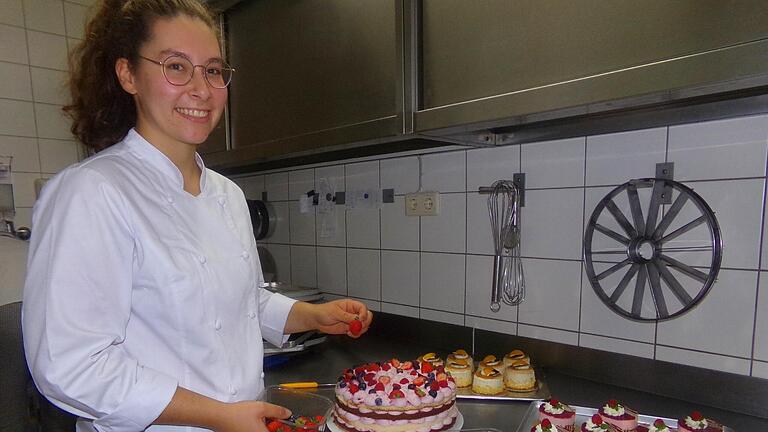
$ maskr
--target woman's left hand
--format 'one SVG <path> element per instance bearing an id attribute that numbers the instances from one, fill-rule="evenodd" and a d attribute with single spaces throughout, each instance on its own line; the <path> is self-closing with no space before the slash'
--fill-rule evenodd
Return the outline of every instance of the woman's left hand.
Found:
<path id="1" fill-rule="evenodd" d="M 358 338 L 368 330 L 373 318 L 373 313 L 369 311 L 365 305 L 358 301 L 347 299 L 343 299 L 315 305 L 316 309 L 315 311 L 317 323 L 316 329 L 325 333 L 332 334 L 346 334 L 351 337 Z M 360 324 L 354 324 L 356 320 Z"/>

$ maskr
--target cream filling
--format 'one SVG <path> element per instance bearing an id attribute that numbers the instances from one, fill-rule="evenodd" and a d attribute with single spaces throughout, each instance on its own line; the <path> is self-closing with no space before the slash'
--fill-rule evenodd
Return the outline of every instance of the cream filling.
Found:
<path id="1" fill-rule="evenodd" d="M 551 414 L 561 414 L 566 411 L 565 410 L 564 408 L 556 406 L 553 405 L 548 402 L 546 402 L 542 405 L 544 405 L 544 411 Z"/>
<path id="2" fill-rule="evenodd" d="M 608 405 L 606 404 L 603 408 L 604 412 L 609 415 L 615 417 L 621 416 L 625 414 L 625 410 L 623 406 L 622 405 L 618 405 L 616 409 L 612 408 Z"/>
<path id="3" fill-rule="evenodd" d="M 698 421 L 693 420 L 689 415 L 685 419 L 685 423 L 687 427 L 698 429 L 705 429 L 708 425 L 708 423 L 706 419 L 702 419 Z"/>
<path id="4" fill-rule="evenodd" d="M 418 419 L 398 420 L 394 420 L 372 419 L 359 416 L 353 414 L 337 408 L 334 413 L 335 420 L 343 424 L 361 431 L 392 432 L 426 432 L 439 429 L 452 423 L 455 419 L 458 413 L 456 406 L 454 406 L 450 409 L 437 415 L 427 416 Z"/>

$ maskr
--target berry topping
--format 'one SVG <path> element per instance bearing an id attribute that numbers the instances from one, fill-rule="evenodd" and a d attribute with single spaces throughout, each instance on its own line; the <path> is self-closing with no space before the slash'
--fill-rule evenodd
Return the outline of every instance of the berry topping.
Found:
<path id="1" fill-rule="evenodd" d="M 408 389 L 412 390 L 416 389 L 416 385 L 412 383 L 408 385 Z"/>
<path id="2" fill-rule="evenodd" d="M 433 390 L 439 390 L 440 386 L 438 382 L 436 381 L 432 381 L 429 386 L 430 389 Z"/>
<path id="3" fill-rule="evenodd" d="M 700 421 L 703 419 L 703 415 L 698 411 L 693 411 L 690 416 L 692 420 L 696 421 Z"/>
<path id="4" fill-rule="evenodd" d="M 428 373 L 433 371 L 434 369 L 434 367 L 429 363 L 428 362 L 424 362 L 421 366 L 422 373 Z"/>
<path id="5" fill-rule="evenodd" d="M 401 368 L 404 370 L 409 370 L 413 368 L 413 363 L 410 361 L 406 361 L 401 364 Z"/>
<path id="6" fill-rule="evenodd" d="M 396 390 L 402 389 L 400 388 L 402 387 L 398 384 L 393 384 L 392 388 Z"/>
<path id="7" fill-rule="evenodd" d="M 387 371 L 391 369 L 393 367 L 390 364 L 386 363 L 385 363 L 381 366 L 382 370 Z"/>
<path id="8" fill-rule="evenodd" d="M 360 366 L 354 369 L 354 374 L 357 375 L 358 375 L 365 372 L 365 368 L 364 366 Z"/>
<path id="9" fill-rule="evenodd" d="M 660 419 L 656 419 L 652 425 L 658 429 L 665 427 L 666 427 L 666 425 L 664 421 Z"/>
<path id="10" fill-rule="evenodd" d="M 437 391 L 435 390 L 430 390 L 429 393 L 429 395 L 433 397 L 433 398 L 437 396 Z"/>
<path id="11" fill-rule="evenodd" d="M 399 381 L 401 382 L 399 383 L 404 385 L 409 383 L 409 380 L 407 378 L 403 378 Z"/>
<path id="12" fill-rule="evenodd" d="M 401 364 L 399 360 L 395 358 L 393 358 L 390 362 L 392 366 L 396 367 L 394 368 L 399 368 Z"/>
<path id="13" fill-rule="evenodd" d="M 367 382 L 375 382 L 375 374 L 373 373 L 368 373 L 364 375 L 364 380 Z"/>
<path id="14" fill-rule="evenodd" d="M 384 376 L 380 376 L 378 379 L 379 382 L 386 385 L 386 384 L 390 382 L 391 378 L 389 376 L 383 375 Z"/>
<path id="15" fill-rule="evenodd" d="M 359 335 L 362 330 L 362 324 L 360 320 L 356 318 L 349 324 L 349 330 L 351 334 L 355 336 Z"/>
<path id="16" fill-rule="evenodd" d="M 385 391 L 385 387 L 383 383 L 379 383 L 375 385 L 374 390 L 377 391 Z"/>
<path id="17" fill-rule="evenodd" d="M 439 381 L 445 380 L 447 379 L 447 375 L 444 373 L 439 373 L 436 375 L 436 379 Z"/>
<path id="18" fill-rule="evenodd" d="M 401 390 L 397 389 L 390 392 L 389 397 L 390 399 L 394 399 L 403 398 L 405 397 L 404 393 Z"/>
<path id="19" fill-rule="evenodd" d="M 603 423 L 602 417 L 598 414 L 594 414 L 591 418 L 592 423 L 596 425 L 599 425 Z"/>
<path id="20" fill-rule="evenodd" d="M 614 399 L 610 399 L 608 402 L 608 406 L 615 409 L 615 407 L 616 409 L 619 405 L 618 401 Z"/>
<path id="21" fill-rule="evenodd" d="M 377 389 L 375 388 L 370 388 L 368 391 L 369 394 L 373 394 L 377 392 Z"/>
<path id="22" fill-rule="evenodd" d="M 414 379 L 413 384 L 419 386 L 425 383 L 426 379 L 424 376 L 418 376 Z"/>
<path id="23" fill-rule="evenodd" d="M 552 425 L 550 420 L 545 418 L 541 421 L 541 425 L 545 428 L 551 428 Z"/>
<path id="24" fill-rule="evenodd" d="M 360 390 L 364 390 L 368 387 L 367 386 L 364 382 L 360 382 L 358 386 Z"/>
<path id="25" fill-rule="evenodd" d="M 438 382 L 439 386 L 439 387 L 443 388 L 447 388 L 448 386 L 448 381 L 446 380 L 442 380 Z"/>
<path id="26" fill-rule="evenodd" d="M 557 399 L 553 398 L 551 398 L 549 402 L 551 406 L 557 406 L 559 405 L 559 401 Z"/>
<path id="27" fill-rule="evenodd" d="M 341 388 L 345 388 L 347 385 L 346 381 L 343 381 L 339 383 L 339 387 Z"/>
<path id="28" fill-rule="evenodd" d="M 375 399 L 375 403 L 377 406 L 381 406 L 383 403 L 382 399 L 381 398 L 377 398 Z"/>
<path id="29" fill-rule="evenodd" d="M 350 384 L 349 389 L 349 390 L 352 394 L 356 393 L 359 389 L 359 387 L 358 386 L 354 384 Z"/>

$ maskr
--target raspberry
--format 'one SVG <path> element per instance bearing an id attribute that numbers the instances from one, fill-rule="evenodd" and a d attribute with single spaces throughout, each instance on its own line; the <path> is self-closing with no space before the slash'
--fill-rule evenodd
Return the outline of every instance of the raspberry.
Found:
<path id="1" fill-rule="evenodd" d="M 600 415 L 596 414 L 594 414 L 591 418 L 592 423 L 596 425 L 599 425 L 603 423 L 603 421 Z"/>
<path id="2" fill-rule="evenodd" d="M 360 320 L 356 319 L 349 323 L 349 330 L 351 334 L 355 336 L 359 335 L 362 330 L 362 324 Z"/>
<path id="3" fill-rule="evenodd" d="M 698 411 L 693 411 L 690 416 L 692 420 L 697 421 L 699 421 L 703 419 L 703 415 Z"/>
<path id="4" fill-rule="evenodd" d="M 557 399 L 553 398 L 551 399 L 550 400 L 550 405 L 554 406 L 558 406 L 559 405 L 559 401 Z"/>
<path id="5" fill-rule="evenodd" d="M 404 384 L 404 385 L 409 383 L 409 380 L 406 378 L 404 378 L 400 380 L 400 384 Z"/>
<path id="6" fill-rule="evenodd" d="M 545 428 L 551 428 L 552 425 L 550 420 L 545 418 L 541 421 L 541 425 Z"/>

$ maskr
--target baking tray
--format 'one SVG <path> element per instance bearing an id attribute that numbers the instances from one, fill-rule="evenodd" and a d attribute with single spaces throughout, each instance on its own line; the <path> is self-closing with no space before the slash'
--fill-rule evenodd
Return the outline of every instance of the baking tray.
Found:
<path id="1" fill-rule="evenodd" d="M 457 398 L 466 399 L 492 400 L 513 401 L 533 401 L 546 399 L 550 398 L 551 394 L 544 375 L 541 370 L 534 368 L 536 376 L 537 384 L 536 388 L 530 391 L 524 391 L 522 392 L 507 390 L 500 394 L 494 395 L 486 395 L 475 393 L 471 390 L 471 386 L 464 388 L 457 388 Z"/>
<path id="2" fill-rule="evenodd" d="M 538 421 L 538 412 L 539 402 L 533 400 L 527 410 L 522 421 L 517 429 L 517 432 L 530 432 L 530 430 Z M 671 431 L 677 431 L 676 425 L 678 420 L 664 417 L 640 414 L 638 414 L 638 421 L 639 425 L 636 432 L 647 432 L 647 428 L 651 423 L 657 419 L 661 419 L 669 426 Z M 576 413 L 576 431 L 579 431 L 582 423 L 586 422 L 592 415 L 598 412 L 598 409 L 571 405 L 569 405 Z M 732 428 L 723 425 L 723 432 L 735 432 Z"/>

